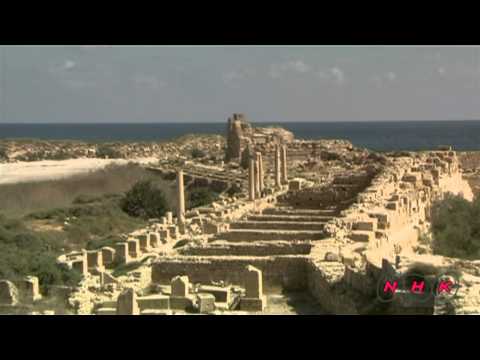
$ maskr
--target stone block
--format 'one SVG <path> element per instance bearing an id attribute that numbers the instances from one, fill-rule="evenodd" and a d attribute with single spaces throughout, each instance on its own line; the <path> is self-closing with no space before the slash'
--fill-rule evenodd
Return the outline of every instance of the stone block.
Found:
<path id="1" fill-rule="evenodd" d="M 148 234 L 149 238 L 149 244 L 151 248 L 156 248 L 160 246 L 160 237 L 158 233 L 156 232 L 151 232 Z"/>
<path id="2" fill-rule="evenodd" d="M 137 238 L 139 242 L 140 250 L 143 252 L 150 252 L 150 250 L 151 250 L 149 241 L 148 234 L 140 234 L 142 235 L 138 235 Z"/>
<path id="3" fill-rule="evenodd" d="M 150 295 L 142 297 L 139 297 L 137 300 L 140 310 L 149 309 L 162 310 L 166 310 L 170 308 L 170 297 L 166 295 L 160 294 L 153 294 L 155 295 Z"/>
<path id="4" fill-rule="evenodd" d="M 352 241 L 365 242 L 369 242 L 374 239 L 375 235 L 375 233 L 374 232 L 366 231 L 360 231 L 356 230 L 358 231 L 352 231 L 350 235 L 350 239 L 354 240 Z"/>
<path id="5" fill-rule="evenodd" d="M 240 310 L 243 311 L 259 312 L 264 311 L 267 305 L 267 301 L 266 296 L 262 296 L 261 298 L 249 298 L 247 297 L 241 298 L 240 303 Z"/>
<path id="6" fill-rule="evenodd" d="M 229 304 L 231 301 L 231 288 L 229 287 L 225 287 L 206 285 L 201 285 L 198 290 L 199 292 L 213 295 L 215 297 L 215 301 L 218 302 L 225 302 Z"/>
<path id="7" fill-rule="evenodd" d="M 133 288 L 128 288 L 122 292 L 119 296 L 117 300 L 117 306 L 116 311 L 117 315 L 139 315 L 139 309 L 135 292 Z"/>
<path id="8" fill-rule="evenodd" d="M 6 280 L 0 280 L 0 305 L 17 305 L 19 302 L 19 294 L 18 289 L 13 282 Z"/>
<path id="9" fill-rule="evenodd" d="M 177 276 L 172 279 L 171 284 L 171 292 L 172 296 L 179 297 L 186 297 L 188 294 L 189 287 L 190 285 L 188 276 Z"/>
<path id="10" fill-rule="evenodd" d="M 32 303 L 42 298 L 39 287 L 39 279 L 34 276 L 28 276 L 15 282 L 15 284 L 17 287 L 21 303 Z"/>
<path id="11" fill-rule="evenodd" d="M 207 293 L 199 293 L 197 295 L 198 309 L 200 313 L 210 313 L 214 311 L 215 309 L 215 296 L 211 294 Z"/>
<path id="12" fill-rule="evenodd" d="M 135 258 L 139 257 L 141 253 L 140 251 L 140 247 L 139 240 L 137 239 L 130 239 L 127 241 L 128 245 L 128 249 L 129 255 L 131 258 Z"/>
<path id="13" fill-rule="evenodd" d="M 102 251 L 103 264 L 105 265 L 109 265 L 114 262 L 115 258 L 115 249 L 110 247 L 102 247 L 101 251 Z"/>
<path id="14" fill-rule="evenodd" d="M 174 296 L 170 296 L 170 309 L 174 310 L 178 310 L 189 311 L 193 310 L 193 306 L 194 300 L 193 302 L 193 297 L 189 295 L 189 296 L 184 297 Z"/>
<path id="15" fill-rule="evenodd" d="M 119 263 L 119 264 L 123 264 L 128 263 L 130 259 L 128 243 L 126 242 L 122 242 L 120 243 L 116 243 L 115 246 L 115 261 Z"/>
<path id="16" fill-rule="evenodd" d="M 115 308 L 106 307 L 98 309 L 95 311 L 96 315 L 117 315 L 117 309 Z"/>

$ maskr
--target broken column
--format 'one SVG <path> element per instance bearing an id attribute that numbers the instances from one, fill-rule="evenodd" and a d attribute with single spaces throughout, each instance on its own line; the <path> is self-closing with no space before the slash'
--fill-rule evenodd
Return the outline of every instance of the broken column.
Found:
<path id="1" fill-rule="evenodd" d="M 281 180 L 282 184 L 288 184 L 287 165 L 287 160 L 286 145 L 282 145 L 281 148 Z"/>
<path id="2" fill-rule="evenodd" d="M 249 184 L 249 200 L 251 201 L 255 200 L 255 164 L 253 159 L 250 159 L 249 162 L 249 174 L 248 178 Z"/>
<path id="3" fill-rule="evenodd" d="M 184 181 L 183 170 L 178 170 L 177 173 L 177 220 L 179 224 L 184 224 L 185 220 L 185 202 L 184 185 Z"/>
<path id="4" fill-rule="evenodd" d="M 121 293 L 118 297 L 117 302 L 116 315 L 139 315 L 139 307 L 137 302 L 137 298 L 135 292 L 133 288 L 128 288 Z"/>
<path id="5" fill-rule="evenodd" d="M 281 179 L 280 160 L 280 154 L 279 145 L 276 145 L 275 148 L 275 171 L 274 175 L 275 179 L 275 186 L 277 189 L 281 188 Z"/>
<path id="6" fill-rule="evenodd" d="M 246 292 L 245 297 L 242 298 L 240 302 L 240 310 L 251 311 L 263 311 L 266 306 L 266 297 L 263 293 L 263 288 L 262 271 L 250 265 L 246 266 L 245 279 L 245 288 Z"/>
<path id="7" fill-rule="evenodd" d="M 258 156 L 256 156 L 255 165 L 255 169 L 254 167 L 255 173 L 255 181 L 254 185 L 255 193 L 255 198 L 259 198 L 261 197 L 260 186 L 260 172 L 259 165 Z"/>
<path id="8" fill-rule="evenodd" d="M 257 160 L 259 164 L 259 168 L 260 186 L 260 193 L 262 194 L 264 190 L 264 173 L 263 164 L 262 153 L 258 152 L 257 153 Z"/>

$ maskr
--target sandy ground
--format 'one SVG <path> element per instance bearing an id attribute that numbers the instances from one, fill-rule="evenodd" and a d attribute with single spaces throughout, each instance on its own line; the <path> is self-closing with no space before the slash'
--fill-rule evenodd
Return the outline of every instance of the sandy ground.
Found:
<path id="1" fill-rule="evenodd" d="M 9 184 L 23 182 L 43 181 L 48 180 L 59 179 L 71 176 L 101 169 L 111 164 L 115 164 L 124 165 L 130 162 L 145 164 L 152 162 L 158 162 L 158 158 L 141 158 L 125 160 L 123 159 L 96 159 L 87 158 L 83 159 L 73 159 L 56 161 L 52 160 L 37 161 L 31 162 L 23 162 L 0 164 L 0 184 Z"/>

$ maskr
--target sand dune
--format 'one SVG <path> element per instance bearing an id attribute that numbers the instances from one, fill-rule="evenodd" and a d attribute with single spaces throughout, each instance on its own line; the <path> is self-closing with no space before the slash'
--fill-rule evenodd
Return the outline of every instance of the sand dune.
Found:
<path id="1" fill-rule="evenodd" d="M 115 164 L 124 165 L 130 162 L 143 163 L 157 162 L 158 158 L 141 158 L 125 160 L 123 159 L 97 159 L 86 158 L 82 159 L 74 159 L 55 161 L 57 160 L 48 160 L 29 162 L 23 162 L 0 164 L 0 184 L 9 184 L 23 182 L 42 181 L 63 178 L 79 174 L 101 169 L 111 164 Z"/>

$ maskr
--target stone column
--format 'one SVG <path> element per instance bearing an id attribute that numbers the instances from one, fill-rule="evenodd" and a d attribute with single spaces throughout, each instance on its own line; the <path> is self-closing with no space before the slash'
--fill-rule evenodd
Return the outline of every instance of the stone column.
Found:
<path id="1" fill-rule="evenodd" d="M 279 145 L 276 145 L 275 148 L 275 187 L 278 188 L 276 189 L 281 188 L 281 179 L 280 160 L 280 154 Z"/>
<path id="2" fill-rule="evenodd" d="M 287 158 L 286 145 L 282 145 L 281 150 L 281 182 L 284 184 L 288 184 L 287 165 Z"/>
<path id="3" fill-rule="evenodd" d="M 264 174 L 263 165 L 262 154 L 259 152 L 257 152 L 257 159 L 259 166 L 259 174 L 260 190 L 260 194 L 262 194 L 264 190 Z"/>
<path id="4" fill-rule="evenodd" d="M 255 200 L 255 163 L 253 159 L 250 159 L 249 162 L 249 174 L 248 178 L 249 184 L 249 200 L 251 201 Z"/>
<path id="5" fill-rule="evenodd" d="M 185 221 L 185 202 L 184 187 L 184 183 L 183 170 L 178 170 L 177 173 L 177 219 L 178 223 L 183 224 Z"/>
<path id="6" fill-rule="evenodd" d="M 260 170 L 259 165 L 258 156 L 256 156 L 255 165 L 255 182 L 254 186 L 255 190 L 255 196 L 256 198 L 260 198 L 261 197 L 260 186 Z"/>

